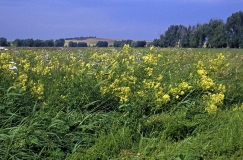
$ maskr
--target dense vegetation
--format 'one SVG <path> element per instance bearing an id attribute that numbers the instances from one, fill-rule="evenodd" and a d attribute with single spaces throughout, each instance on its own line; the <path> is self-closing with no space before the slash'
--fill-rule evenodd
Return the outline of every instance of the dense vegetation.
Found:
<path id="1" fill-rule="evenodd" d="M 126 40 L 122 40 L 120 41 L 114 41 L 114 47 L 123 47 L 125 44 L 130 46 L 133 47 L 145 47 L 147 43 L 145 42 L 147 41 L 140 41 Z"/>
<path id="2" fill-rule="evenodd" d="M 211 19 L 208 23 L 191 26 L 186 27 L 182 25 L 171 25 L 165 33 L 160 36 L 160 39 L 156 39 L 152 42 L 154 46 L 167 47 L 187 47 L 198 48 L 196 47 L 223 48 L 227 47 L 234 48 L 243 48 L 243 11 L 238 12 L 234 13 L 229 17 L 228 16 L 226 24 L 223 20 L 215 19 Z"/>
<path id="3" fill-rule="evenodd" d="M 85 40 L 91 38 L 96 38 L 96 36 L 86 36 L 88 37 L 81 36 L 81 37 L 67 38 L 64 39 L 67 40 Z"/>
<path id="4" fill-rule="evenodd" d="M 3 37 L 1 37 L 0 40 L 0 46 L 10 46 L 10 44 L 11 43 L 7 42 L 7 39 Z"/>
<path id="5" fill-rule="evenodd" d="M 98 41 L 96 44 L 97 47 L 108 47 L 108 42 L 106 41 Z"/>
<path id="6" fill-rule="evenodd" d="M 38 39 L 34 40 L 31 38 L 29 39 L 15 39 L 13 42 L 13 46 L 18 47 L 63 47 L 65 42 L 65 40 L 64 39 L 52 40 L 42 40 Z"/>
<path id="7" fill-rule="evenodd" d="M 242 82 L 243 76 L 242 49 L 187 49 L 131 48 L 125 44 L 123 49 L 113 48 L 54 48 L 42 49 L 18 48 L 18 55 L 16 49 L 8 50 L 0 55 L 0 159 L 7 159 L 179 159 L 243 159 L 243 138 L 242 134 L 243 110 L 243 87 Z"/>
<path id="8" fill-rule="evenodd" d="M 69 41 L 68 43 L 68 47 L 88 47 L 87 43 L 85 42 L 77 42 Z"/>

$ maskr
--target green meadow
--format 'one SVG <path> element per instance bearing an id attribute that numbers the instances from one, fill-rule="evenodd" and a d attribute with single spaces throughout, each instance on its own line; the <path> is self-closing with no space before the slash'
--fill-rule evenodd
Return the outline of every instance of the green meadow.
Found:
<path id="1" fill-rule="evenodd" d="M 68 160 L 89 159 L 146 159 L 191 160 L 230 159 L 234 160 L 243 158 L 243 63 L 243 49 L 225 49 L 158 48 L 154 47 L 148 48 L 131 48 L 126 44 L 123 48 L 10 48 L 0 54 L 0 159 L 6 160 L 11 159 L 64 159 Z"/>

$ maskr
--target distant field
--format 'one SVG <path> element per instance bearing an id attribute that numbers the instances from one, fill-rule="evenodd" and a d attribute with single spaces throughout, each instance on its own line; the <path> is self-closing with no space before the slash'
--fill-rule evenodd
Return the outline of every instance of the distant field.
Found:
<path id="1" fill-rule="evenodd" d="M 65 46 L 66 46 L 69 44 L 67 43 L 71 41 L 76 42 L 85 42 L 89 45 L 91 46 L 96 45 L 97 42 L 100 41 L 107 41 L 108 43 L 108 45 L 113 45 L 115 40 L 116 41 L 123 40 L 121 39 L 116 39 L 102 38 L 87 38 L 89 39 L 81 40 L 65 40 Z M 147 43 L 149 42 L 153 42 L 151 41 L 147 41 Z"/>
<path id="2" fill-rule="evenodd" d="M 107 41 L 109 45 L 113 45 L 115 40 L 120 40 L 118 39 L 114 39 L 100 38 L 87 38 L 89 39 L 81 40 L 65 40 L 65 45 L 68 45 L 68 42 L 72 41 L 75 42 L 85 42 L 89 45 L 91 46 L 96 45 L 97 42 L 100 41 Z"/>

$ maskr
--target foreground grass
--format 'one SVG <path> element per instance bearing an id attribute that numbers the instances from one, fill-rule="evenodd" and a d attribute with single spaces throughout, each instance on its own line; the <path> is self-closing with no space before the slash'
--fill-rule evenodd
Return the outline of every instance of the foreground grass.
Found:
<path id="1" fill-rule="evenodd" d="M 242 50 L 224 49 L 132 49 L 128 47 L 121 49 L 41 49 L 19 49 L 21 56 L 15 56 L 13 50 L 1 56 L 0 68 L 1 72 L 0 89 L 0 140 L 1 144 L 0 151 L 0 159 L 243 159 L 243 138 L 242 134 L 243 110 L 242 102 L 243 92 L 243 85 L 240 81 L 243 79 Z M 201 76 L 197 70 L 204 70 L 208 73 Z M 216 106 L 213 111 L 207 104 Z M 203 77 L 207 80 L 205 85 Z M 215 96 L 216 100 L 211 99 Z"/>

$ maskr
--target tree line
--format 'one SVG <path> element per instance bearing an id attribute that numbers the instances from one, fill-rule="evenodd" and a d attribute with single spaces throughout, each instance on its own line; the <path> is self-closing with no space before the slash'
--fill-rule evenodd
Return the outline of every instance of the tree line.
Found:
<path id="1" fill-rule="evenodd" d="M 68 47 L 88 47 L 87 43 L 85 42 L 77 42 L 69 41 L 68 43 Z"/>
<path id="2" fill-rule="evenodd" d="M 6 38 L 2 37 L 0 39 L 0 46 L 10 46 L 10 44 L 7 40 Z"/>
<path id="3" fill-rule="evenodd" d="M 37 39 L 35 40 L 31 38 L 29 39 L 16 39 L 13 41 L 13 45 L 17 47 L 63 47 L 65 43 L 65 40 L 64 39 L 50 40 L 43 40 Z"/>
<path id="4" fill-rule="evenodd" d="M 114 47 L 122 47 L 126 44 L 127 44 L 132 47 L 145 47 L 146 45 L 146 41 L 140 41 L 126 40 L 123 40 L 119 41 L 114 41 Z"/>
<path id="5" fill-rule="evenodd" d="M 12 42 L 13 46 L 18 47 L 64 47 L 65 41 L 64 39 L 50 40 L 42 40 L 38 39 L 34 40 L 31 38 L 29 39 L 16 39 Z M 12 45 L 7 41 L 7 39 L 3 37 L 1 38 L 0 39 L 0 46 L 8 46 Z"/>
<path id="6" fill-rule="evenodd" d="M 67 38 L 64 39 L 67 40 L 83 40 L 91 38 L 96 38 L 96 36 L 91 36 L 85 37 L 81 36 L 81 37 Z"/>
<path id="7" fill-rule="evenodd" d="M 114 41 L 114 42 L 113 46 L 116 47 L 122 47 L 126 44 L 128 44 L 132 47 L 144 47 L 146 45 L 146 41 L 140 41 L 126 40 L 123 40 L 119 41 Z M 88 46 L 86 42 L 75 42 L 71 41 L 68 43 L 68 47 L 86 47 Z M 109 45 L 107 41 L 99 41 L 93 46 L 96 47 L 108 47 Z"/>
<path id="8" fill-rule="evenodd" d="M 224 47 L 237 48 L 243 48 L 243 11 L 238 12 L 234 13 L 228 18 L 226 23 L 219 19 L 211 19 L 208 23 L 191 26 L 186 27 L 182 25 L 171 25 L 165 33 L 160 35 L 160 39 L 154 39 L 152 45 L 160 47 L 191 47 L 195 48 L 200 47 L 207 47 L 220 48 Z"/>

